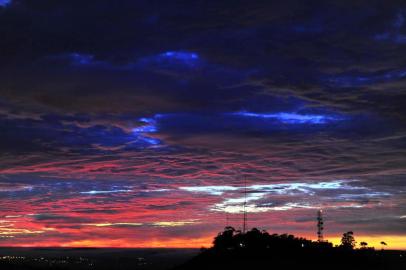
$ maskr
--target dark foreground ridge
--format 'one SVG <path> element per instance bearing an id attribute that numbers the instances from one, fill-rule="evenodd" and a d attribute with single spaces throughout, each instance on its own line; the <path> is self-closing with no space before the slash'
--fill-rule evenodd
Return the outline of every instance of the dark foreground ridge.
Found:
<path id="1" fill-rule="evenodd" d="M 406 269 L 406 252 L 402 251 L 382 250 L 376 250 L 373 248 L 366 248 L 354 249 L 355 241 L 352 236 L 352 232 L 344 233 L 342 245 L 334 247 L 330 242 L 318 242 L 296 237 L 292 235 L 283 234 L 283 235 L 271 234 L 254 228 L 246 233 L 242 233 L 231 227 L 226 227 L 224 231 L 218 234 L 213 243 L 213 247 L 202 251 L 199 255 L 177 269 L 178 270 L 207 269 L 211 270 L 222 269 L 238 270 L 275 269 L 361 269 L 375 270 L 376 269 Z"/>
<path id="2" fill-rule="evenodd" d="M 195 256 L 199 253 L 199 249 L 180 249 L 158 248 L 130 248 L 126 249 L 120 248 L 5 248 L 0 248 L 0 270 L 165 270 L 172 269 L 176 266 L 182 264 Z"/>

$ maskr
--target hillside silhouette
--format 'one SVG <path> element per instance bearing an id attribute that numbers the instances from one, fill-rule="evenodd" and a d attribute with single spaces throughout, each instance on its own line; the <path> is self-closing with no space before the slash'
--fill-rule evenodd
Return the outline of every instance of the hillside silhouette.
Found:
<path id="1" fill-rule="evenodd" d="M 326 241 L 313 241 L 286 234 L 270 234 L 265 231 L 261 231 L 255 228 L 245 233 L 236 230 L 232 227 L 226 227 L 224 231 L 220 233 L 215 237 L 211 248 L 202 250 L 200 254 L 176 270 L 208 269 L 212 270 L 221 269 L 245 270 L 264 269 L 368 269 L 406 269 L 406 253 L 401 251 L 395 251 L 377 250 L 367 247 L 367 243 L 363 242 L 361 249 L 354 249 L 355 243 L 353 232 L 343 233 L 342 244 L 335 247 L 330 243 Z"/>

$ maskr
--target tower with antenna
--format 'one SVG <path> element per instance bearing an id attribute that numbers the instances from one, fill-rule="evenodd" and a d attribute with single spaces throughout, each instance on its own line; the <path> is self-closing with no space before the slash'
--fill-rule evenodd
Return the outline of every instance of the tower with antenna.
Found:
<path id="1" fill-rule="evenodd" d="M 317 232 L 318 242 L 323 242 L 324 240 L 323 233 L 324 227 L 324 223 L 323 218 L 322 211 L 320 208 L 317 213 Z"/>

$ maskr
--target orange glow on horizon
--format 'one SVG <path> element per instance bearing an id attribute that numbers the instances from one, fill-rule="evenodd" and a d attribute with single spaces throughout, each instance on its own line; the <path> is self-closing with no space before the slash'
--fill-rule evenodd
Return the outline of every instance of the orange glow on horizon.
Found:
<path id="1" fill-rule="evenodd" d="M 384 249 L 397 250 L 406 250 L 406 235 L 370 235 L 372 236 L 361 235 L 357 236 L 355 233 L 354 237 L 357 242 L 357 247 L 359 247 L 359 243 L 362 242 L 367 242 L 369 247 L 373 247 L 376 249 L 380 249 L 382 248 L 381 241 L 383 241 L 388 244 L 386 245 L 388 246 L 384 246 Z M 328 241 L 333 243 L 335 245 L 339 245 L 340 243 L 341 237 L 328 237 Z"/>
<path id="2" fill-rule="evenodd" d="M 173 238 L 161 240 L 156 238 L 145 241 L 128 241 L 121 239 L 111 239 L 107 240 L 95 239 L 87 239 L 62 243 L 56 242 L 50 242 L 46 243 L 42 242 L 37 243 L 10 245 L 6 245 L 9 247 L 61 247 L 74 248 L 83 247 L 106 248 L 199 248 L 203 247 L 207 248 L 212 246 L 213 236 L 206 236 L 206 237 L 186 239 L 187 238 Z M 382 248 L 381 241 L 387 242 L 388 246 L 384 246 L 384 249 L 393 250 L 406 250 L 406 235 L 379 235 L 367 236 L 359 235 L 361 236 L 354 235 L 358 245 L 362 241 L 367 242 L 369 247 L 373 247 L 378 250 Z M 327 241 L 331 242 L 335 245 L 339 245 L 341 238 L 339 237 L 326 237 Z"/>
<path id="3" fill-rule="evenodd" d="M 77 248 L 81 247 L 108 248 L 194 248 L 209 247 L 212 245 L 213 237 L 211 236 L 209 237 L 193 238 L 189 239 L 181 238 L 174 238 L 162 240 L 157 239 L 153 239 L 146 241 L 128 241 L 120 239 L 111 239 L 107 240 L 95 239 L 87 239 L 62 243 L 54 242 L 50 242 L 46 243 L 42 242 L 38 243 L 23 244 L 11 245 L 5 245 L 8 247 L 58 247 Z"/>

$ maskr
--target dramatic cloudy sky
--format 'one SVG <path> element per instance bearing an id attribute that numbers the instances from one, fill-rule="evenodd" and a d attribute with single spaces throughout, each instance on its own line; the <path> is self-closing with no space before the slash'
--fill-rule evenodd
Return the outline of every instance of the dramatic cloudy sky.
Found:
<path id="1" fill-rule="evenodd" d="M 286 233 L 315 238 L 317 209 L 324 209 L 326 238 L 334 240 L 347 230 L 354 230 L 357 240 L 386 241 L 392 247 L 406 247 L 406 5 L 398 1 L 228 1 L 0 0 L 0 246 L 195 246 L 210 245 L 212 237 L 227 224 L 240 228 L 245 181 L 247 186 L 248 225 L 265 229 L 272 233 Z"/>

